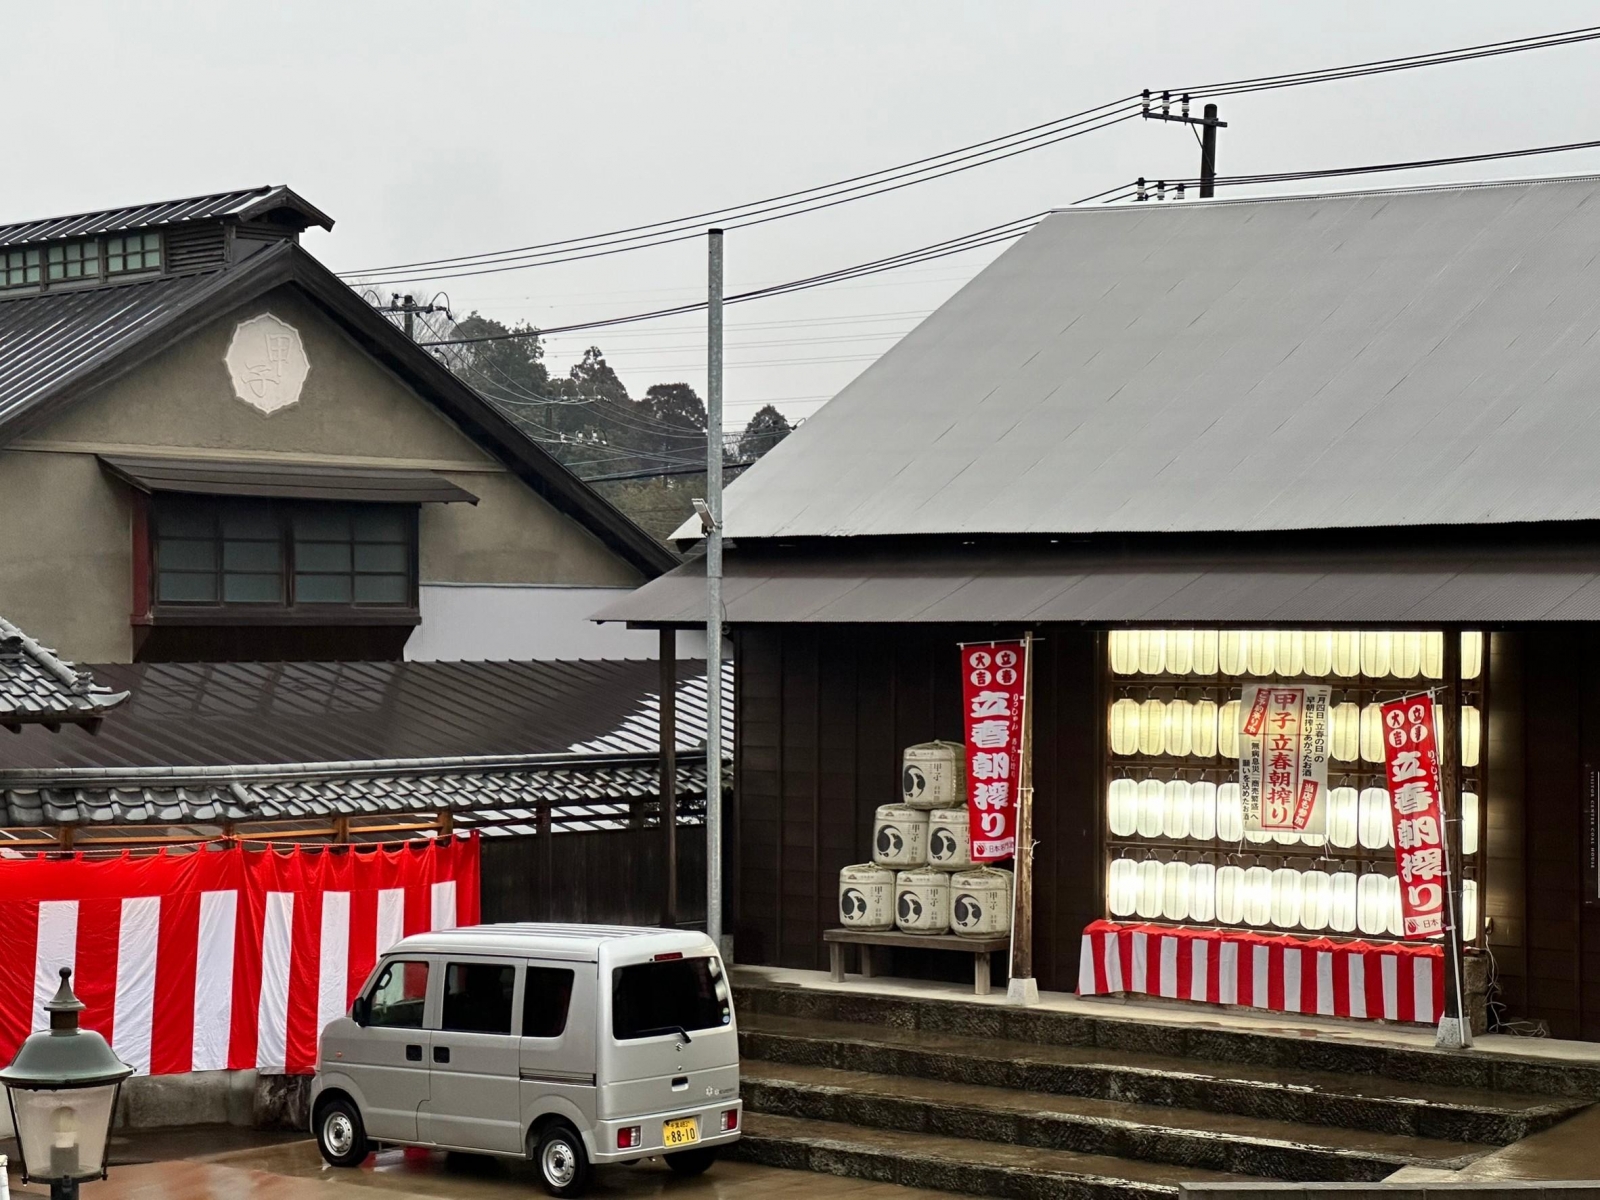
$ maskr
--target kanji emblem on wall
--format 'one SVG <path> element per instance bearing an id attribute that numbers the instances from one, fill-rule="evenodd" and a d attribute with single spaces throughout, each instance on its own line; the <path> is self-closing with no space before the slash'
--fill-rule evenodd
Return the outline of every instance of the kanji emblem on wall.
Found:
<path id="1" fill-rule="evenodd" d="M 269 415 L 298 402 L 310 368 L 300 334 L 296 329 L 271 313 L 265 313 L 240 323 L 236 328 L 225 358 L 236 398 Z"/>

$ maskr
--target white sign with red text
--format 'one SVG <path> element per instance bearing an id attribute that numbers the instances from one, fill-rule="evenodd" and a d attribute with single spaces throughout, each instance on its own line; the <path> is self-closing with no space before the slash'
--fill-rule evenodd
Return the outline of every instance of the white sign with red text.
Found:
<path id="1" fill-rule="evenodd" d="M 1329 710 L 1331 687 L 1324 685 L 1291 685 L 1265 683 L 1246 685 L 1242 690 L 1240 709 L 1240 789 L 1245 830 L 1261 832 L 1288 832 L 1324 834 L 1326 824 L 1327 773 L 1330 745 Z"/>

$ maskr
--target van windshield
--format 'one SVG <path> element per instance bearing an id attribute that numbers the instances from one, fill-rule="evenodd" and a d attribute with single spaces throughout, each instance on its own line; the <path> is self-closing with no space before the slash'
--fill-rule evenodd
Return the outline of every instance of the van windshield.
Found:
<path id="1" fill-rule="evenodd" d="M 709 956 L 628 965 L 614 969 L 612 991 L 613 1037 L 620 1041 L 683 1031 L 688 1033 L 730 1025 L 732 1014 L 726 984 L 713 970 Z"/>

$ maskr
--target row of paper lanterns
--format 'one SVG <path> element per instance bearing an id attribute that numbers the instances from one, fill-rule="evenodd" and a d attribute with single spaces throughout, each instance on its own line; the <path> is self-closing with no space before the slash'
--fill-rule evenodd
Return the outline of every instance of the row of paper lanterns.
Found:
<path id="1" fill-rule="evenodd" d="M 1287 867 L 1272 868 L 1124 859 L 1112 861 L 1108 882 L 1108 906 L 1112 917 L 1308 931 L 1402 937 L 1399 879 L 1376 873 L 1302 871 Z M 1477 883 L 1471 879 L 1463 881 L 1462 922 L 1469 941 L 1475 938 L 1478 925 Z"/>
<path id="2" fill-rule="evenodd" d="M 1337 787 L 1328 792 L 1326 833 L 1245 831 L 1240 790 L 1238 783 L 1122 778 L 1110 782 L 1107 804 L 1107 822 L 1112 837 L 1132 837 L 1290 845 L 1380 848 L 1393 846 L 1390 794 L 1382 787 Z M 1478 850 L 1478 795 L 1473 792 L 1462 792 L 1462 851 L 1468 856 Z"/>
<path id="3" fill-rule="evenodd" d="M 1240 701 L 1227 702 L 1148 699 L 1141 701 L 1126 697 L 1115 700 L 1110 709 L 1110 741 L 1114 756 L 1239 757 Z M 1330 709 L 1330 756 L 1337 761 L 1383 763 L 1384 743 L 1380 704 L 1361 705 L 1346 701 Z M 1461 765 L 1477 767 L 1481 750 L 1481 720 L 1478 708 L 1468 705 L 1460 709 Z"/>
<path id="4" fill-rule="evenodd" d="M 1119 675 L 1242 675 L 1289 677 L 1300 675 L 1380 678 L 1385 677 L 1442 679 L 1444 671 L 1443 633 L 1435 632 L 1208 630 L 1112 630 L 1109 640 L 1112 673 Z M 1461 677 L 1475 679 L 1482 670 L 1483 635 L 1478 632 L 1461 633 Z"/>

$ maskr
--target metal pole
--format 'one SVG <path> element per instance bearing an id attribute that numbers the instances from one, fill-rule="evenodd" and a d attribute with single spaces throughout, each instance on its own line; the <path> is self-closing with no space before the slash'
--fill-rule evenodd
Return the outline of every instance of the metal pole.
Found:
<path id="1" fill-rule="evenodd" d="M 731 947 L 723 944 L 722 849 L 722 744 L 721 715 L 722 585 L 723 325 L 723 230 L 711 229 L 708 233 L 708 284 L 707 503 L 711 524 L 706 544 L 707 612 L 707 717 L 706 770 L 707 788 L 705 825 L 707 869 L 707 933 L 726 959 L 731 958 Z"/>
<path id="2" fill-rule="evenodd" d="M 664 842 L 665 876 L 663 899 L 663 925 L 675 928 L 678 918 L 678 853 L 676 831 L 677 817 L 676 806 L 677 772 L 675 755 L 676 733 L 676 630 L 665 628 L 660 631 L 659 656 L 660 713 L 659 717 L 659 811 Z"/>
<path id="3" fill-rule="evenodd" d="M 1461 827 L 1460 772 L 1461 631 L 1447 628 L 1444 634 L 1444 701 L 1438 725 L 1441 742 L 1441 812 L 1444 822 L 1446 893 L 1445 936 L 1445 1010 L 1436 1031 L 1436 1046 L 1443 1048 L 1465 1048 L 1474 1044 L 1466 1010 L 1461 929 Z"/>
<path id="4" fill-rule="evenodd" d="M 1038 1003 L 1038 990 L 1032 964 L 1033 924 L 1033 768 L 1033 694 L 1035 638 L 1030 630 L 1023 639 L 1024 651 L 1020 759 L 1018 774 L 1017 818 L 1013 882 L 1013 922 L 1007 999 L 1014 1003 L 1033 1004 Z"/>
<path id="5" fill-rule="evenodd" d="M 1217 104 L 1208 102 L 1203 110 L 1200 175 L 1200 198 L 1213 198 L 1216 172 L 1216 156 L 1217 134 L 1219 126 Z"/>

